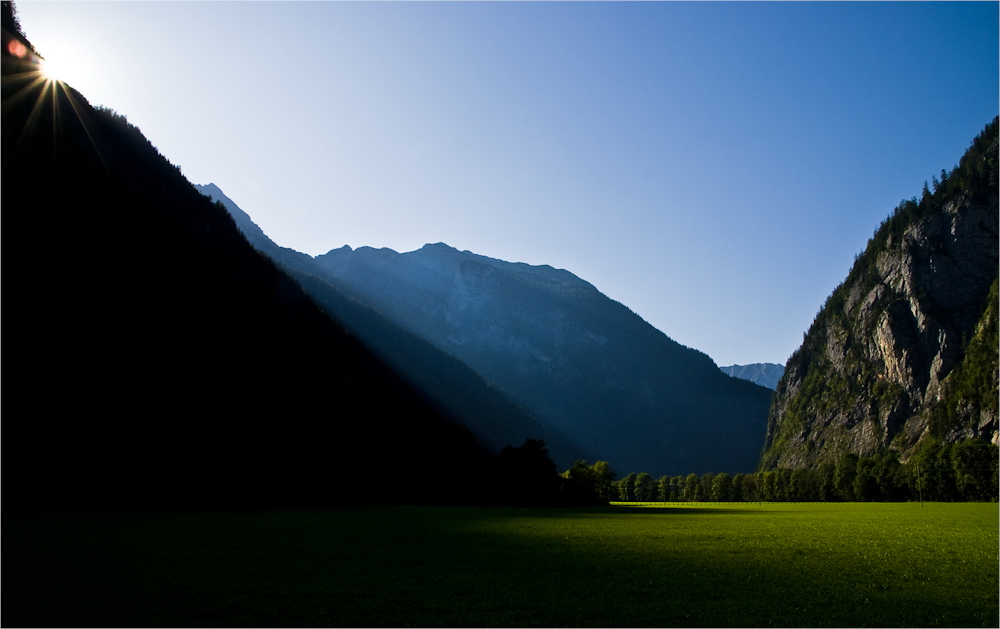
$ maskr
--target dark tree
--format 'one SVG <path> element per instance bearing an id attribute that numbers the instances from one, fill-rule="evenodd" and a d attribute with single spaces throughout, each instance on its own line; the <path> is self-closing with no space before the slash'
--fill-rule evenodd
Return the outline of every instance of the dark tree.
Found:
<path id="1" fill-rule="evenodd" d="M 837 494 L 843 501 L 852 501 L 856 500 L 855 485 L 855 480 L 857 473 L 858 456 L 852 453 L 845 453 L 837 464 L 834 473 L 833 482 Z"/>
<path id="2" fill-rule="evenodd" d="M 881 494 L 875 471 L 875 462 L 870 458 L 862 458 L 857 461 L 856 473 L 854 481 L 854 494 L 856 500 L 864 502 L 881 501 Z"/>
<path id="3" fill-rule="evenodd" d="M 981 501 L 997 500 L 997 491 L 996 477 L 998 464 L 997 451 L 997 446 L 988 443 L 977 439 L 970 439 L 955 445 L 952 451 L 952 463 L 955 473 L 956 489 L 963 500 Z"/>
<path id="4" fill-rule="evenodd" d="M 630 473 L 624 478 L 618 481 L 618 492 L 619 500 L 624 501 L 631 502 L 636 500 L 635 489 L 635 485 L 637 474 L 635 473 Z"/>
<path id="5" fill-rule="evenodd" d="M 651 476 L 645 472 L 640 472 L 635 479 L 635 499 L 638 501 L 651 501 L 655 500 L 655 485 Z"/>
<path id="6" fill-rule="evenodd" d="M 712 481 L 711 500 L 718 502 L 727 502 L 732 500 L 732 477 L 726 472 L 715 475 Z"/>
<path id="7" fill-rule="evenodd" d="M 560 478 L 543 440 L 527 438 L 520 447 L 506 446 L 498 455 L 501 500 L 508 504 L 537 506 L 558 504 L 560 500 Z"/>
<path id="8" fill-rule="evenodd" d="M 834 477 L 836 466 L 832 463 L 826 462 L 821 464 L 817 472 L 817 476 L 816 480 L 817 484 L 816 488 L 818 500 L 826 502 L 837 501 L 837 495 L 834 481 Z"/>
<path id="9" fill-rule="evenodd" d="M 683 500 L 688 502 L 695 501 L 699 482 L 699 478 L 695 473 L 691 473 L 686 477 L 684 481 Z"/>

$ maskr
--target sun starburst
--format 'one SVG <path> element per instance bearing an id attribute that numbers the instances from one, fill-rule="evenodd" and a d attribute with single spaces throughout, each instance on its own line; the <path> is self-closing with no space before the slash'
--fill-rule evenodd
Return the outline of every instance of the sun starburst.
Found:
<path id="1" fill-rule="evenodd" d="M 65 83 L 61 66 L 54 64 L 37 54 L 31 47 L 16 39 L 5 37 L 4 48 L 6 53 L 14 59 L 15 66 L 5 66 L 3 80 L 5 87 L 9 83 L 14 83 L 20 86 L 9 93 L 5 88 L 3 108 L 6 110 L 25 100 L 34 100 L 24 128 L 16 141 L 17 147 L 40 125 L 50 125 L 53 139 L 60 131 L 60 118 L 68 111 L 82 123 L 82 128 L 92 146 L 97 147 L 81 109 L 84 104 L 78 102 L 73 90 Z"/>

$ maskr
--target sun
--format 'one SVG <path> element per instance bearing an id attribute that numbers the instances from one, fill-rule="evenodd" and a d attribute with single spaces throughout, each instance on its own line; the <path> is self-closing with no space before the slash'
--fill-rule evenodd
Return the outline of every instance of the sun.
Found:
<path id="1" fill-rule="evenodd" d="M 85 61 L 86 53 L 75 52 L 65 45 L 57 45 L 61 42 L 49 43 L 48 47 L 39 49 L 41 56 L 38 60 L 38 68 L 42 76 L 46 81 L 67 84 L 79 90 L 93 73 L 89 71 L 89 64 Z"/>
<path id="2" fill-rule="evenodd" d="M 47 81 L 54 82 L 65 82 L 72 72 L 68 68 L 56 61 L 48 59 L 42 59 L 39 63 L 39 68 L 43 76 Z"/>

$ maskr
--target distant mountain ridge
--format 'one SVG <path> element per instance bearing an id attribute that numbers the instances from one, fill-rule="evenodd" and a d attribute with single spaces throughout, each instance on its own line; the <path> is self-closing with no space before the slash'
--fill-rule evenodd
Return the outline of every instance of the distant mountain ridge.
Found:
<path id="1" fill-rule="evenodd" d="M 544 440 L 553 459 L 567 469 L 577 459 L 592 459 L 595 455 L 553 427 L 545 425 L 516 403 L 504 392 L 491 385 L 466 364 L 388 319 L 376 309 L 348 296 L 328 281 L 318 263 L 308 255 L 277 245 L 230 199 L 214 184 L 194 185 L 199 191 L 224 205 L 250 244 L 274 260 L 296 279 L 326 313 L 363 341 L 412 383 L 432 399 L 436 405 L 456 422 L 470 429 L 483 445 L 496 453 L 506 446 L 519 445 L 527 438 Z"/>
<path id="2" fill-rule="evenodd" d="M 771 392 L 752 383 L 727 377 L 706 355 L 672 341 L 621 304 L 607 298 L 591 284 L 565 270 L 497 260 L 437 243 L 403 254 L 387 249 L 341 247 L 314 258 L 275 245 L 241 212 L 233 213 L 249 241 L 288 268 L 299 268 L 301 282 L 320 303 L 322 286 L 334 289 L 359 305 L 370 307 L 394 323 L 464 363 L 541 421 L 554 435 L 560 435 L 590 457 L 609 460 L 616 469 L 661 474 L 752 471 L 760 453 Z M 201 191 L 221 195 L 216 186 Z"/>
<path id="3" fill-rule="evenodd" d="M 497 260 L 437 243 L 403 255 L 387 249 L 336 249 L 315 258 L 333 283 L 464 362 L 505 391 L 542 421 L 559 429 L 621 470 L 646 471 L 654 475 L 688 473 L 693 470 L 735 473 L 752 469 L 762 443 L 763 420 L 772 392 L 754 384 L 726 377 L 707 355 L 677 343 L 619 303 L 608 298 L 590 284 L 567 271 Z"/>
<path id="4" fill-rule="evenodd" d="M 720 370 L 730 376 L 750 381 L 776 391 L 777 384 L 784 372 L 784 365 L 769 363 L 755 363 L 747 365 L 736 365 L 720 367 Z"/>

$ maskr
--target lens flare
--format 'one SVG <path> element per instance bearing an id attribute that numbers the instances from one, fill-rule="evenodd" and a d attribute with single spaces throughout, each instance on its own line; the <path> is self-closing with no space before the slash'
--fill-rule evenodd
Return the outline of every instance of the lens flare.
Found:
<path id="1" fill-rule="evenodd" d="M 17 57 L 22 58 L 27 54 L 27 48 L 21 43 L 15 39 L 11 39 L 8 43 L 7 48 L 10 54 Z"/>

